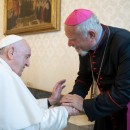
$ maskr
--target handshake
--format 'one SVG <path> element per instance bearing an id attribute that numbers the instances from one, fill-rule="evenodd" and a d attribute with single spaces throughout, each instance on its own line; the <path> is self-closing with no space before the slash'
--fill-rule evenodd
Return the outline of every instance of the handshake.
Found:
<path id="1" fill-rule="evenodd" d="M 77 115 L 80 113 L 78 112 L 82 112 L 84 111 L 83 108 L 83 98 L 80 96 L 75 94 L 71 95 L 73 94 L 68 94 L 64 96 L 61 98 L 61 93 L 63 89 L 65 86 L 64 84 L 66 80 L 59 80 L 61 81 L 57 82 L 52 91 L 52 94 L 48 99 L 50 105 L 54 105 L 58 103 L 59 103 L 63 106 L 65 107 L 68 112 L 68 113 L 70 116 L 73 115 Z"/>

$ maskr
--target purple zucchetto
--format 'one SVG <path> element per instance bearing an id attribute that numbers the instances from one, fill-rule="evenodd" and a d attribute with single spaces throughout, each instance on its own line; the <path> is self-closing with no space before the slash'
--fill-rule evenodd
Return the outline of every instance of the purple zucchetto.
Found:
<path id="1" fill-rule="evenodd" d="M 72 26 L 73 26 L 77 25 L 90 18 L 93 14 L 93 12 L 89 10 L 83 9 L 77 9 L 73 11 L 67 18 L 65 22 L 65 25 Z"/>

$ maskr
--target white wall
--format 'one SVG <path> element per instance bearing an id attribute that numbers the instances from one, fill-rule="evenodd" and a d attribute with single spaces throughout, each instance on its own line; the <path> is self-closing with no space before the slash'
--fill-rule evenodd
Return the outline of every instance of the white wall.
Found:
<path id="1" fill-rule="evenodd" d="M 28 81 L 31 85 L 31 87 L 37 88 L 42 90 L 51 91 L 52 87 L 55 83 L 57 81 L 61 79 L 67 79 L 66 86 L 68 86 L 64 89 L 63 94 L 65 94 L 71 91 L 75 79 L 77 74 L 79 61 L 78 63 L 78 56 L 74 49 L 67 46 L 67 39 L 64 34 L 64 30 L 63 25 L 65 19 L 71 11 L 72 11 L 76 8 L 84 8 L 93 10 L 103 24 L 109 25 L 126 28 L 126 29 L 130 30 L 130 0 L 117 0 L 119 1 L 113 0 L 61 0 L 61 30 L 57 32 L 42 33 L 29 35 L 23 35 L 23 37 L 27 40 L 30 45 L 32 49 L 31 66 L 24 71 L 22 78 L 26 84 Z M 0 5 L 0 38 L 3 37 L 3 28 L 4 24 L 3 20 L 4 0 L 1 0 Z"/>

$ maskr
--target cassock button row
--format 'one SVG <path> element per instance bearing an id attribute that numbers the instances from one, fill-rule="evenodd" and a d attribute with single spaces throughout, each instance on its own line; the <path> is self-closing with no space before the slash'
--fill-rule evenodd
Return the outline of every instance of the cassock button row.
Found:
<path id="1" fill-rule="evenodd" d="M 104 79 L 102 78 L 104 77 L 100 76 L 100 80 Z"/>
<path id="2" fill-rule="evenodd" d="M 97 63 L 93 61 L 92 63 L 93 65 Z"/>
<path id="3" fill-rule="evenodd" d="M 112 118 L 113 128 L 115 130 L 117 127 L 116 122 L 114 117 L 112 115 L 111 120 Z"/>
<path id="4" fill-rule="evenodd" d="M 92 58 L 95 58 L 97 56 L 93 55 L 92 54 Z"/>
<path id="5" fill-rule="evenodd" d="M 97 68 L 93 68 L 93 71 L 96 72 L 97 72 Z"/>
<path id="6" fill-rule="evenodd" d="M 96 54 L 96 51 L 94 51 L 93 54 Z"/>

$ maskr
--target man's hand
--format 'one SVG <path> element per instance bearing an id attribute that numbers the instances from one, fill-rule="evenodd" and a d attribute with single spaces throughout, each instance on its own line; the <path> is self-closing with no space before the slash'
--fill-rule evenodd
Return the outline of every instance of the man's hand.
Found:
<path id="1" fill-rule="evenodd" d="M 74 94 L 75 95 L 70 94 L 66 94 L 68 95 L 63 96 L 61 100 L 60 99 L 60 103 L 62 103 L 62 105 L 66 106 L 70 106 L 75 108 L 80 111 L 84 111 L 83 108 L 83 98 L 81 96 Z"/>
<path id="2" fill-rule="evenodd" d="M 66 80 L 64 79 L 65 80 L 61 80 L 56 83 L 52 91 L 52 93 L 51 97 L 48 98 L 50 104 L 53 105 L 59 102 L 59 101 L 61 97 L 61 93 L 63 89 L 63 88 L 66 86 L 62 84 L 64 84 Z"/>
<path id="3" fill-rule="evenodd" d="M 68 112 L 69 116 L 74 116 L 79 114 L 79 111 L 74 108 L 68 106 L 64 106 Z"/>

